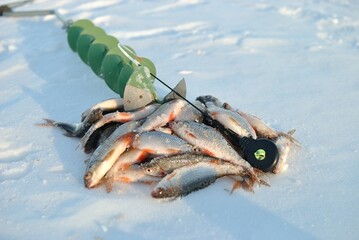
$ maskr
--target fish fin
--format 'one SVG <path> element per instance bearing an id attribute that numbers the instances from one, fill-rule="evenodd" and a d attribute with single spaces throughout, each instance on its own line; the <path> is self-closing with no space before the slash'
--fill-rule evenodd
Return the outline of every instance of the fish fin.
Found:
<path id="1" fill-rule="evenodd" d="M 132 120 L 133 118 L 133 114 L 128 112 L 117 112 L 117 113 L 120 118 L 119 122 L 128 122 Z"/>
<path id="2" fill-rule="evenodd" d="M 214 156 L 214 153 L 207 149 L 201 149 L 201 152 L 208 156 Z"/>
<path id="3" fill-rule="evenodd" d="M 131 132 L 127 133 L 121 136 L 118 140 L 122 140 L 126 142 L 126 144 L 128 144 L 132 143 L 135 137 L 135 133 L 134 132 Z"/>
<path id="4" fill-rule="evenodd" d="M 230 190 L 230 194 L 231 194 L 236 190 L 239 188 L 243 187 L 242 186 L 241 182 L 237 180 L 234 181 L 231 191 Z"/>
<path id="5" fill-rule="evenodd" d="M 296 130 L 297 129 L 292 129 L 288 131 L 287 134 L 292 136 L 295 132 Z"/>
<path id="6" fill-rule="evenodd" d="M 156 151 L 152 149 L 147 148 L 145 149 L 140 149 L 142 150 L 148 154 L 156 154 Z"/>
<path id="7" fill-rule="evenodd" d="M 177 114 L 175 112 L 171 112 L 168 119 L 168 122 L 170 122 L 174 120 L 175 120 Z"/>
<path id="8" fill-rule="evenodd" d="M 260 185 L 263 185 L 269 187 L 271 187 L 271 185 L 266 181 L 261 178 L 261 177 L 266 176 L 267 176 L 269 175 L 261 170 L 255 168 L 254 171 L 259 181 L 260 182 L 256 182 Z"/>
<path id="9" fill-rule="evenodd" d="M 210 115 L 214 118 L 216 119 L 216 118 L 218 114 L 218 112 L 213 112 L 215 111 L 211 112 L 210 111 Z"/>
<path id="10" fill-rule="evenodd" d="M 132 163 L 122 163 L 121 167 L 120 168 L 121 171 L 125 171 L 129 169 L 132 165 Z"/>
<path id="11" fill-rule="evenodd" d="M 263 186 L 271 187 L 271 185 L 269 183 L 262 179 L 260 179 L 260 185 L 265 185 Z"/>
<path id="12" fill-rule="evenodd" d="M 146 158 L 147 160 L 147 158 L 149 154 L 147 152 L 143 151 L 142 151 L 138 157 L 136 161 L 138 163 L 143 162 Z"/>
<path id="13" fill-rule="evenodd" d="M 251 178 L 247 177 L 242 178 L 244 179 L 243 184 L 243 189 L 247 190 L 246 191 L 254 193 L 254 189 L 253 188 L 254 182 Z"/>
<path id="14" fill-rule="evenodd" d="M 124 183 L 131 183 L 132 182 L 131 178 L 125 176 L 121 176 L 121 177 L 116 178 L 116 182 L 117 181 Z"/>
<path id="15" fill-rule="evenodd" d="M 45 118 L 43 120 L 45 121 L 42 123 L 37 123 L 33 124 L 36 126 L 47 127 L 56 127 L 56 121 L 54 120 L 49 119 Z"/>
<path id="16" fill-rule="evenodd" d="M 287 138 L 287 139 L 298 147 L 301 148 L 302 146 L 300 142 L 295 138 L 294 139 L 293 135 L 295 131 L 295 129 L 288 131 L 288 133 L 280 132 L 278 132 L 278 136 L 281 136 Z"/>
<path id="17" fill-rule="evenodd" d="M 230 178 L 234 180 L 233 187 L 232 185 L 232 190 L 230 192 L 231 194 L 238 189 L 241 188 L 249 192 L 250 192 L 254 193 L 253 186 L 253 182 L 248 179 L 248 178 L 235 175 L 236 176 L 229 176 Z"/>

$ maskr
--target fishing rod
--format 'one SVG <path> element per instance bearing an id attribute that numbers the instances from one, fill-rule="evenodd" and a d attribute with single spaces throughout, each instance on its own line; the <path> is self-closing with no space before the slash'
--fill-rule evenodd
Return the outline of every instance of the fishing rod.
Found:
<path id="1" fill-rule="evenodd" d="M 248 161 L 252 166 L 260 169 L 265 172 L 271 171 L 278 164 L 279 154 L 278 149 L 274 142 L 268 139 L 255 139 L 248 137 L 240 136 L 231 130 L 225 127 L 219 122 L 211 117 L 207 112 L 200 109 L 179 92 L 157 77 L 155 67 L 151 60 L 143 57 L 139 57 L 131 47 L 123 45 L 114 37 L 106 34 L 103 29 L 96 26 L 90 21 L 86 19 L 76 20 L 78 21 L 67 20 L 55 10 L 43 10 L 14 12 L 12 9 L 25 5 L 33 0 L 26 0 L 0 6 L 0 16 L 19 17 L 54 15 L 63 24 L 63 28 L 67 30 L 67 37 L 68 43 L 71 49 L 78 54 L 83 61 L 90 66 L 94 73 L 105 80 L 106 84 L 115 92 L 125 99 L 125 108 L 132 109 L 140 107 L 154 101 L 159 101 L 157 94 L 153 86 L 153 82 L 155 79 L 193 107 L 203 115 L 205 124 L 214 127 L 223 134 L 236 150 L 241 151 L 244 155 L 244 159 Z"/>

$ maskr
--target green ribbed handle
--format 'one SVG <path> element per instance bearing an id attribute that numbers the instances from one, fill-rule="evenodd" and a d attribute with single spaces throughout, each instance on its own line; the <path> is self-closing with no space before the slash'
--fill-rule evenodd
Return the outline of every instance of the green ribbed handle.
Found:
<path id="1" fill-rule="evenodd" d="M 133 94 L 138 94 L 138 102 L 144 101 L 143 93 L 147 94 L 147 101 L 155 101 L 158 99 L 157 94 L 153 86 L 154 78 L 150 74 L 156 75 L 156 69 L 151 60 L 142 57 L 138 57 L 133 49 L 128 46 L 119 47 L 119 41 L 113 36 L 106 34 L 104 30 L 96 26 L 90 21 L 86 19 L 82 19 L 72 23 L 69 27 L 67 33 L 68 44 L 73 51 L 78 53 L 83 62 L 90 66 L 94 73 L 105 80 L 106 84 L 115 92 L 124 98 L 126 87 L 130 84 Z M 133 61 L 134 59 L 141 64 L 139 65 Z M 132 95 L 130 99 L 136 99 Z M 132 89 L 138 90 L 137 92 Z M 143 103 L 134 105 L 140 105 Z"/>

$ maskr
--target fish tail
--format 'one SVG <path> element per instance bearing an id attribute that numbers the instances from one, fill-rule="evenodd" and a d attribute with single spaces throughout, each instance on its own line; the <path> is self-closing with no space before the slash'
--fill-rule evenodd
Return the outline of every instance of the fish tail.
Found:
<path id="1" fill-rule="evenodd" d="M 232 188 L 230 192 L 231 194 L 236 190 L 242 187 L 241 181 L 235 180 L 233 184 Z"/>
<path id="2" fill-rule="evenodd" d="M 252 169 L 247 169 L 246 173 L 243 178 L 244 178 L 248 185 L 252 186 L 256 183 L 260 184 L 261 180 L 259 177 L 260 177 L 262 171 L 261 171 L 257 169 L 251 168 Z"/>
<path id="3" fill-rule="evenodd" d="M 54 120 L 43 118 L 44 122 L 42 123 L 35 124 L 36 126 L 49 127 L 58 127 L 66 131 L 67 132 L 63 135 L 70 137 L 73 137 L 77 129 L 77 125 L 68 123 L 58 122 Z"/>
<path id="4" fill-rule="evenodd" d="M 261 170 L 257 169 L 254 169 L 254 171 L 259 181 L 256 182 L 260 185 L 263 185 L 269 187 L 271 187 L 271 185 L 266 181 L 261 178 L 261 177 L 266 176 L 266 173 Z"/>
<path id="5" fill-rule="evenodd" d="M 231 194 L 238 189 L 242 188 L 243 189 L 249 192 L 250 192 L 254 193 L 253 186 L 253 182 L 247 180 L 243 177 L 236 176 L 232 176 L 230 177 L 234 180 L 232 188 L 230 192 Z"/>

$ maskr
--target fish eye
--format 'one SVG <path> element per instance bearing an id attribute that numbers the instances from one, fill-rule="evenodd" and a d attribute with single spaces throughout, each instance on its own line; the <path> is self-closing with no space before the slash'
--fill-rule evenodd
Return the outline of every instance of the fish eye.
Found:
<path id="1" fill-rule="evenodd" d="M 150 168 L 146 168 L 146 171 L 149 173 L 153 172 L 152 171 L 152 169 Z"/>

